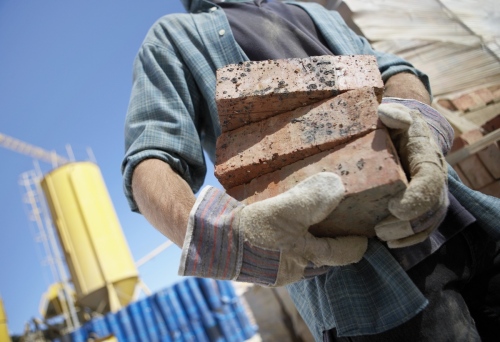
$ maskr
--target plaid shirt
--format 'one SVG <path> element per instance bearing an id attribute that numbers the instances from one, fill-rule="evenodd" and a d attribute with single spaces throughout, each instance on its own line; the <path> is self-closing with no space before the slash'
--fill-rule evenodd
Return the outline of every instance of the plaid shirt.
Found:
<path id="1" fill-rule="evenodd" d="M 152 27 L 145 39 L 135 60 L 132 92 L 125 127 L 126 152 L 122 165 L 124 180 L 124 190 L 132 210 L 138 211 L 131 189 L 131 177 L 135 166 L 145 159 L 155 158 L 165 161 L 182 176 L 195 192 L 202 186 L 207 171 L 203 151 L 214 161 L 216 139 L 221 134 L 215 101 L 216 70 L 224 65 L 248 61 L 247 57 L 235 41 L 224 13 L 216 4 L 206 0 L 184 0 L 185 7 L 191 13 L 169 15 L 162 18 Z M 334 268 L 326 275 L 291 285 L 288 289 L 298 309 L 318 341 L 322 339 L 322 331 L 336 327 L 340 335 L 354 335 L 378 333 L 401 324 L 415 315 L 426 306 L 427 301 L 395 260 L 380 242 L 372 240 L 363 260 L 355 265 Z M 338 13 L 325 10 L 322 6 L 312 3 L 294 3 L 308 12 L 326 40 L 334 55 L 375 54 L 384 80 L 401 71 L 415 73 L 429 89 L 427 77 L 415 69 L 407 62 L 393 55 L 373 51 L 367 41 L 350 31 Z M 498 218 L 489 223 L 499 222 Z"/>

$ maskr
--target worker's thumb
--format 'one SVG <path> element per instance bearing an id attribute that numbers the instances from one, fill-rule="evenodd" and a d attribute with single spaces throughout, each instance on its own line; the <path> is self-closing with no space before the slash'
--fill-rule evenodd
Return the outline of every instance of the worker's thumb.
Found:
<path id="1" fill-rule="evenodd" d="M 290 220 L 300 225 L 303 229 L 307 229 L 312 225 L 320 222 L 326 218 L 338 205 L 344 196 L 345 189 L 339 176 L 334 173 L 328 172 L 320 172 L 302 181 L 289 190 L 277 196 L 252 204 L 261 206 L 266 211 L 272 213 L 272 216 Z"/>
<path id="2" fill-rule="evenodd" d="M 407 130 L 411 125 L 413 120 L 408 112 L 408 108 L 402 104 L 390 103 L 382 104 L 378 105 L 378 115 L 383 124 L 389 128 L 394 129 Z"/>

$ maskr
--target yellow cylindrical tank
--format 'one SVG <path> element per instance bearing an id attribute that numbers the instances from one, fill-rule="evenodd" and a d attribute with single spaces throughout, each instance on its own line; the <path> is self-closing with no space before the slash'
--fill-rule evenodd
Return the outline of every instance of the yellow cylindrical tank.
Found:
<path id="1" fill-rule="evenodd" d="M 138 282 L 138 273 L 136 268 L 100 171 L 97 165 L 91 162 L 73 162 L 60 167 L 45 175 L 41 185 L 48 203 L 54 223 L 57 229 L 62 247 L 75 288 L 78 304 L 102 313 L 111 311 L 115 312 L 130 302 L 133 298 L 135 288 Z"/>
<path id="2" fill-rule="evenodd" d="M 7 324 L 7 317 L 4 308 L 2 299 L 0 297 L 0 342 L 11 342 Z"/>

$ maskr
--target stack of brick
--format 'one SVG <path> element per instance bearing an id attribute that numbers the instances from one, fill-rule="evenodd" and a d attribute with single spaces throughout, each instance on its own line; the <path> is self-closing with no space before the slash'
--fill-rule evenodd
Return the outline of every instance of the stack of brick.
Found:
<path id="1" fill-rule="evenodd" d="M 470 188 L 495 197 L 500 197 L 500 148 L 498 142 L 493 142 L 479 151 L 452 165 L 454 169 L 464 183 Z M 485 134 L 500 130 L 500 115 L 484 124 L 481 129 L 476 129 L 465 132 L 455 138 L 451 152 L 452 153 L 481 140 Z"/>
<path id="2" fill-rule="evenodd" d="M 467 91 L 456 94 L 452 94 L 436 99 L 433 104 L 439 111 L 445 115 L 455 130 L 455 135 L 459 135 L 473 129 L 482 127 L 487 122 L 500 115 L 500 84 L 496 84 Z"/>
<path id="3" fill-rule="evenodd" d="M 381 100 L 383 84 L 374 56 L 322 56 L 302 59 L 292 59 L 243 63 L 227 66 L 217 71 L 216 97 L 222 133 L 217 142 L 215 170 L 215 176 L 231 196 L 248 204 L 278 195 L 309 176 L 322 171 L 336 172 L 341 178 L 346 188 L 345 200 L 324 220 L 309 230 L 317 236 L 334 236 L 354 234 L 374 236 L 373 226 L 389 214 L 387 207 L 388 198 L 405 189 L 407 181 L 391 141 L 386 130 L 378 119 L 377 108 Z"/>

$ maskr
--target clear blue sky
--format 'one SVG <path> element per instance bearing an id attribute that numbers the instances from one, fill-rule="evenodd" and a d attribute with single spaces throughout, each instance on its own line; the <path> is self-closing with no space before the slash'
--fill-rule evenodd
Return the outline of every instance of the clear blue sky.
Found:
<path id="1" fill-rule="evenodd" d="M 120 167 L 123 150 L 123 125 L 131 87 L 131 75 L 133 59 L 149 27 L 161 16 L 173 12 L 185 12 L 178 0 L 106 0 L 43 1 L 35 0 L 0 0 L 0 132 L 48 150 L 53 150 L 62 155 L 66 155 L 66 144 L 71 145 L 78 160 L 86 159 L 85 149 L 90 146 L 101 170 L 134 259 L 137 260 L 164 242 L 165 238 L 154 230 L 143 217 L 130 211 L 123 194 Z M 0 292 L 8 316 L 10 333 L 21 334 L 25 321 L 38 316 L 40 298 L 52 281 L 50 271 L 41 258 L 42 246 L 34 240 L 35 225 L 29 221 L 21 197 L 22 190 L 18 183 L 20 174 L 33 169 L 33 159 L 0 147 Z M 181 250 L 174 246 L 138 270 L 142 278 L 153 292 L 178 280 L 177 269 Z M 218 185 L 210 171 L 206 182 Z M 49 171 L 51 166 L 41 163 L 44 172 Z"/>

